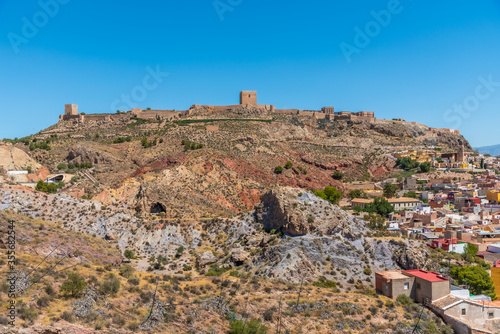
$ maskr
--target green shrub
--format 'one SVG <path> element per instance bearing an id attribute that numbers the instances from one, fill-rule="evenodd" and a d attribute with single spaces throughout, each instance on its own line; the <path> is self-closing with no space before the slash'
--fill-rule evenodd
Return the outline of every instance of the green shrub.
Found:
<path id="1" fill-rule="evenodd" d="M 343 178 L 344 174 L 338 171 L 334 172 L 332 176 L 333 178 L 333 179 L 337 180 L 341 180 Z"/>
<path id="2" fill-rule="evenodd" d="M 231 272 L 230 270 L 229 276 L 236 277 L 240 277 L 240 274 L 238 270 L 232 270 Z"/>
<path id="3" fill-rule="evenodd" d="M 318 190 L 314 191 L 314 194 L 319 197 L 333 204 L 338 204 L 342 196 L 341 192 L 336 189 L 335 187 L 328 186 L 323 189 L 325 190 Z"/>
<path id="4" fill-rule="evenodd" d="M 101 291 L 105 294 L 111 294 L 111 295 L 115 294 L 119 291 L 120 287 L 121 284 L 119 279 L 113 274 L 109 274 L 107 278 L 103 283 L 101 286 Z"/>
<path id="5" fill-rule="evenodd" d="M 274 173 L 279 174 L 281 174 L 283 171 L 283 167 L 279 166 L 276 166 L 274 169 Z"/>
<path id="6" fill-rule="evenodd" d="M 261 323 L 261 319 L 254 319 L 249 321 L 239 320 L 230 320 L 230 329 L 229 334 L 267 334 L 267 327 Z"/>
<path id="7" fill-rule="evenodd" d="M 284 166 L 287 170 L 288 169 L 292 168 L 292 162 L 288 161 Z"/>
<path id="8" fill-rule="evenodd" d="M 402 294 L 397 296 L 396 301 L 399 305 L 403 306 L 413 304 L 413 300 L 408 296 L 404 294 Z"/>
<path id="9" fill-rule="evenodd" d="M 337 283 L 334 281 L 326 279 L 324 276 L 320 276 L 322 277 L 319 277 L 318 281 L 314 282 L 313 285 L 317 287 L 329 288 L 333 288 L 334 290 L 337 286 Z"/>
<path id="10" fill-rule="evenodd" d="M 130 265 L 124 265 L 120 267 L 119 271 L 121 276 L 126 277 L 124 278 L 129 278 L 133 275 L 135 271 L 133 267 Z"/>
<path id="11" fill-rule="evenodd" d="M 133 252 L 133 251 L 127 249 L 127 250 L 124 251 L 124 256 L 129 259 L 134 259 L 135 257 L 134 253 Z"/>
<path id="12" fill-rule="evenodd" d="M 68 274 L 67 280 L 63 282 L 60 288 L 60 291 L 65 295 L 69 295 L 72 297 L 79 297 L 82 293 L 86 287 L 86 284 L 84 278 L 76 272 L 73 272 Z"/>
<path id="13" fill-rule="evenodd" d="M 206 274 L 206 276 L 221 276 L 225 271 L 226 273 L 227 269 L 222 268 L 217 265 L 219 264 L 212 264 L 210 267 L 210 268 Z"/>

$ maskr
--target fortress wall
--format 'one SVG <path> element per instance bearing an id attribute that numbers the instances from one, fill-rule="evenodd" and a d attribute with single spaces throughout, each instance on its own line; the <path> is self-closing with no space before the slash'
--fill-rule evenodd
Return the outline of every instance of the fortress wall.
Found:
<path id="1" fill-rule="evenodd" d="M 127 113 L 128 114 L 112 114 L 110 115 L 111 121 L 115 121 L 128 120 L 131 118 L 131 114 Z"/>
<path id="2" fill-rule="evenodd" d="M 366 121 L 370 122 L 375 123 L 375 118 L 360 116 L 352 115 L 351 114 L 350 119 L 354 121 L 355 120 Z"/>
<path id="3" fill-rule="evenodd" d="M 82 122 L 99 121 L 110 121 L 111 119 L 110 115 L 79 115 L 82 117 L 80 118 Z"/>
<path id="4" fill-rule="evenodd" d="M 459 135 L 461 134 L 459 130 L 454 129 L 436 128 L 430 128 L 431 131 L 436 132 L 448 133 L 450 134 Z"/>
<path id="5" fill-rule="evenodd" d="M 183 113 L 182 111 L 164 110 L 145 110 L 137 114 L 137 117 L 143 119 L 151 119 L 164 118 L 168 119 L 173 118 L 178 118 Z"/>
<path id="6" fill-rule="evenodd" d="M 76 119 L 78 120 L 80 119 L 80 115 L 68 115 L 64 114 L 66 115 L 60 115 L 59 119 L 62 120 L 72 120 Z"/>
<path id="7" fill-rule="evenodd" d="M 262 105 L 261 104 L 257 105 L 258 108 L 273 112 L 275 111 L 275 106 L 273 105 Z"/>
<path id="8" fill-rule="evenodd" d="M 230 109 L 235 109 L 240 108 L 243 106 L 241 105 L 227 105 L 225 106 L 206 106 L 216 111 L 224 111 Z"/>
<path id="9" fill-rule="evenodd" d="M 299 110 L 297 109 L 275 109 L 276 114 L 277 113 L 284 114 L 299 114 Z"/>

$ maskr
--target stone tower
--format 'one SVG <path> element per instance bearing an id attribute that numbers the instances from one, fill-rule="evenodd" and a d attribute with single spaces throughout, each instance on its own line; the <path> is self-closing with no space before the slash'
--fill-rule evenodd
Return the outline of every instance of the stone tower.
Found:
<path id="1" fill-rule="evenodd" d="M 78 115 L 78 106 L 74 104 L 65 104 L 65 115 Z"/>
<path id="2" fill-rule="evenodd" d="M 464 145 L 462 142 L 462 146 L 461 144 L 458 155 L 458 162 L 463 163 L 464 163 L 466 159 L 465 158 L 465 152 Z"/>
<path id="3" fill-rule="evenodd" d="M 246 106 L 249 105 L 257 105 L 257 95 L 256 91 L 241 91 L 240 96 L 240 105 Z"/>

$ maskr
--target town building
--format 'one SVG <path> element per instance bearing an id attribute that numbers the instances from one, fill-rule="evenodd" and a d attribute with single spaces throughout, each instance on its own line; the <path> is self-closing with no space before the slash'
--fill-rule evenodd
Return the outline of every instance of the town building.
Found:
<path id="1" fill-rule="evenodd" d="M 387 201 L 393 206 L 395 211 L 408 210 L 413 210 L 420 202 L 418 199 L 403 197 L 399 198 L 392 198 Z M 363 210 L 368 204 L 374 203 L 374 199 L 366 199 L 356 198 L 351 201 L 352 207 L 360 206 Z"/>
<path id="2" fill-rule="evenodd" d="M 445 296 L 450 294 L 450 281 L 446 278 L 439 274 L 418 269 L 419 270 L 388 271 L 375 273 L 376 290 L 388 297 L 395 298 L 401 294 L 405 294 L 419 303 L 430 303 Z"/>

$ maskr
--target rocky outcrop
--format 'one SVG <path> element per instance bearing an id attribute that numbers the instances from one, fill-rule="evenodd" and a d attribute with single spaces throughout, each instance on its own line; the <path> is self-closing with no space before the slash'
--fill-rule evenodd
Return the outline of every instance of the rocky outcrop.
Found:
<path id="1" fill-rule="evenodd" d="M 80 318 L 84 318 L 88 316 L 92 312 L 95 305 L 99 301 L 99 297 L 96 287 L 90 286 L 86 288 L 84 293 L 84 297 L 78 300 L 73 303 L 73 314 Z"/>
<path id="2" fill-rule="evenodd" d="M 363 223 L 336 206 L 306 191 L 300 189 L 287 187 L 278 187 L 266 193 L 262 196 L 262 202 L 256 206 L 256 217 L 258 222 L 262 224 L 267 231 L 276 230 L 286 234 L 297 236 L 314 232 L 315 234 L 322 235 L 340 232 L 345 235 L 353 235 L 359 233 L 362 228 Z"/>
<path id="3" fill-rule="evenodd" d="M 34 171 L 41 166 L 35 161 L 26 153 L 20 149 L 16 147 L 11 144 L 6 144 L 0 143 L 0 167 L 2 167 L 6 170 L 25 170 L 30 165 Z"/>
<path id="4" fill-rule="evenodd" d="M 250 254 L 247 252 L 242 248 L 236 248 L 231 251 L 231 258 L 233 262 L 237 265 L 240 265 L 247 261 L 250 257 Z"/>
<path id="5" fill-rule="evenodd" d="M 71 148 L 66 158 L 67 162 L 76 163 L 91 162 L 94 164 L 113 164 L 118 162 L 116 158 L 109 154 L 93 148 L 87 145 L 76 145 Z"/>
<path id="6" fill-rule="evenodd" d="M 217 260 L 218 259 L 214 256 L 212 252 L 208 251 L 198 254 L 197 258 L 196 259 L 196 266 L 200 268 L 205 266 L 216 262 Z"/>
<path id="7" fill-rule="evenodd" d="M 393 258 L 401 267 L 407 270 L 416 269 L 422 269 L 426 268 L 430 254 L 430 250 L 426 247 L 421 247 L 421 245 L 416 243 L 411 243 L 407 244 L 397 244 L 400 246 L 394 252 Z"/>

